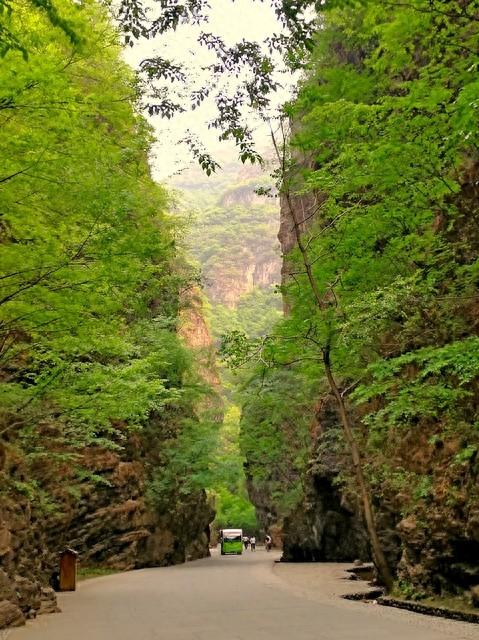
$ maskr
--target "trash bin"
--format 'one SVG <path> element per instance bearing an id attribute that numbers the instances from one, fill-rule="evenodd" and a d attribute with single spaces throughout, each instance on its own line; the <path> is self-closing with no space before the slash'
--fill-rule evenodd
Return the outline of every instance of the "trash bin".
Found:
<path id="1" fill-rule="evenodd" d="M 60 554 L 59 591 L 76 591 L 76 585 L 77 561 L 78 553 L 72 549 L 68 548 L 63 551 Z"/>

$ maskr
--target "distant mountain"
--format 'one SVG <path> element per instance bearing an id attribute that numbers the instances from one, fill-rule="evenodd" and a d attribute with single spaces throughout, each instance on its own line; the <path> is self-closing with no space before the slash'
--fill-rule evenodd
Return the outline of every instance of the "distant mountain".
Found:
<path id="1" fill-rule="evenodd" d="M 280 282 L 280 254 L 277 233 L 279 221 L 279 201 L 275 198 L 256 195 L 257 186 L 267 186 L 269 178 L 258 166 L 240 166 L 236 163 L 228 163 L 215 175 L 209 178 L 198 168 L 194 167 L 175 177 L 171 184 L 179 193 L 179 210 L 192 215 L 193 220 L 188 240 L 191 253 L 198 261 L 202 269 L 204 290 L 211 305 L 211 320 L 213 333 L 218 335 L 233 328 L 256 334 L 271 325 L 279 312 L 281 304 L 279 296 L 274 293 L 274 286 Z"/>

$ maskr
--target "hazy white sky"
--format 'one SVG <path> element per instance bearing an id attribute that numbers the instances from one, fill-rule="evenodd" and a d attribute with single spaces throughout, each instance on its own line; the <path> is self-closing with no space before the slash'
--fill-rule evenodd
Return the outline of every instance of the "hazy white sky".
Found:
<path id="1" fill-rule="evenodd" d="M 211 7 L 209 23 L 198 27 L 187 25 L 179 27 L 177 31 L 151 40 L 144 40 L 125 52 L 125 57 L 130 64 L 135 67 L 144 59 L 158 55 L 183 64 L 188 72 L 190 86 L 197 88 L 209 80 L 200 67 L 213 62 L 213 54 L 197 43 L 197 38 L 202 30 L 218 34 L 229 46 L 243 39 L 261 41 L 265 38 L 281 31 L 281 26 L 277 21 L 269 2 L 256 0 L 210 0 Z M 218 131 L 208 130 L 206 123 L 216 115 L 214 104 L 207 100 L 199 109 L 181 114 L 170 120 L 163 119 L 159 116 L 148 118 L 154 127 L 158 141 L 155 146 L 152 162 L 154 174 L 157 179 L 163 180 L 176 171 L 188 165 L 192 161 L 185 145 L 178 145 L 178 139 L 184 138 L 187 128 L 197 134 L 205 144 L 210 152 L 231 157 L 236 155 L 233 146 L 218 142 Z M 255 129 L 260 146 L 266 144 L 267 136 L 266 128 L 261 126 L 252 118 L 250 122 Z M 276 107 L 288 98 L 290 89 L 286 87 L 276 98 Z M 168 84 L 172 91 L 185 91 L 180 86 Z M 225 82 L 229 83 L 233 87 L 236 80 L 225 78 Z M 284 85 L 287 77 L 281 75 L 278 80 Z M 153 12 L 155 4 L 152 0 L 151 5 Z"/>

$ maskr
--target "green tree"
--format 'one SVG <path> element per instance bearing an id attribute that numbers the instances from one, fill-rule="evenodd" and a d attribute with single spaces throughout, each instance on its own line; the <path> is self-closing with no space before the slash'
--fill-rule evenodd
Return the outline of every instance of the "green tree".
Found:
<path id="1" fill-rule="evenodd" d="M 177 231 L 167 212 L 169 195 L 150 178 L 147 154 L 152 140 L 150 128 L 136 110 L 138 86 L 132 71 L 121 61 L 118 38 L 105 9 L 93 1 L 75 4 L 65 1 L 54 5 L 77 36 L 74 40 L 48 11 L 38 12 L 35 3 L 19 2 L 7 20 L 11 33 L 21 38 L 29 60 L 14 46 L 5 53 L 0 73 L 0 110 L 2 173 L 0 179 L 1 225 L 0 335 L 1 397 L 0 432 L 4 442 L 23 456 L 34 475 L 35 461 L 41 456 L 64 467 L 65 458 L 80 466 L 84 447 L 123 447 L 128 434 L 151 425 L 151 416 L 170 415 L 171 440 L 191 421 L 196 403 L 208 392 L 193 375 L 194 364 L 176 333 L 182 290 L 192 278 L 177 246 Z"/>
<path id="2" fill-rule="evenodd" d="M 296 239 L 296 249 L 287 256 L 289 276 L 283 290 L 291 312 L 268 340 L 245 346 L 247 359 L 259 353 L 269 369 L 295 367 L 331 390 L 336 399 L 346 441 L 352 453 L 376 562 L 387 585 L 390 581 L 375 532 L 368 474 L 376 459 L 388 463 L 380 453 L 381 446 L 394 455 L 393 444 L 401 440 L 398 428 L 459 430 L 465 439 L 465 460 L 476 447 L 475 419 L 468 406 L 477 378 L 476 328 L 471 315 L 471 301 L 477 298 L 477 239 L 473 229 L 477 216 L 477 127 L 473 124 L 477 115 L 477 19 L 461 2 L 429 3 L 418 1 L 406 4 L 372 2 L 327 3 L 319 16 L 321 23 L 308 72 L 296 100 L 285 108 L 293 127 L 289 145 L 278 144 L 280 186 Z M 229 346 L 240 354 L 245 344 L 233 338 Z"/>

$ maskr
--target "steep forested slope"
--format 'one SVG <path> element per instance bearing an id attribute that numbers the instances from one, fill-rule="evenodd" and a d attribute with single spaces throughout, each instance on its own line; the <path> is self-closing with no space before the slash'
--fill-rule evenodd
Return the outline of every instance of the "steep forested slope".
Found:
<path id="1" fill-rule="evenodd" d="M 256 195 L 256 188 L 267 181 L 268 177 L 257 167 L 239 166 L 226 159 L 217 175 L 208 178 L 199 169 L 191 168 L 171 180 L 172 184 L 178 189 L 178 209 L 191 217 L 186 243 L 197 263 L 204 294 L 204 308 L 213 337 L 218 342 L 222 334 L 234 330 L 242 330 L 253 336 L 263 334 L 280 315 L 281 300 L 276 289 L 280 276 L 280 258 L 277 245 L 278 200 Z M 213 460 L 214 476 L 210 491 L 215 500 L 216 517 L 215 527 L 241 526 L 252 533 L 257 526 L 253 508 L 247 497 L 243 469 L 244 456 L 239 448 L 239 410 L 236 405 L 235 392 L 240 381 L 219 365 L 222 393 L 224 400 L 224 419 L 221 429 L 218 448 Z"/>
<path id="2" fill-rule="evenodd" d="M 345 419 L 352 423 L 383 549 L 404 593 L 419 596 L 429 593 L 460 592 L 479 582 L 478 405 L 479 347 L 477 317 L 478 285 L 478 72 L 479 17 L 476 2 L 415 2 L 408 3 L 354 2 L 325 2 L 309 71 L 294 102 L 287 109 L 293 130 L 282 168 L 282 243 L 286 258 L 283 288 L 289 314 L 262 348 L 262 357 L 270 366 L 259 370 L 260 400 L 247 399 L 243 422 L 245 441 L 260 428 L 274 439 L 279 424 L 282 437 L 294 442 L 304 431 L 288 434 L 297 404 L 275 401 L 300 380 L 309 395 L 312 414 L 310 425 L 309 465 L 302 472 L 304 496 L 298 495 L 285 531 L 286 554 L 293 558 L 331 559 L 340 555 L 351 558 L 364 553 L 357 480 L 342 430 Z M 278 477 L 291 452 L 285 445 L 277 462 L 248 455 L 256 487 L 266 475 Z M 271 402 L 281 410 L 274 420 L 257 421 Z M 346 415 L 340 419 L 340 399 L 346 402 Z M 358 532 L 344 544 L 354 525 Z"/>
<path id="3" fill-rule="evenodd" d="M 178 562 L 207 553 L 207 526 L 212 516 L 203 488 L 215 485 L 224 524 L 236 524 L 246 503 L 238 473 L 245 457 L 248 487 L 264 528 L 283 528 L 286 559 L 350 560 L 380 551 L 402 592 L 410 596 L 463 591 L 479 583 L 478 278 L 478 7 L 474 0 L 412 0 L 406 4 L 369 0 L 328 0 L 319 3 L 317 38 L 301 44 L 311 49 L 310 63 L 295 100 L 285 108 L 292 135 L 277 141 L 285 318 L 269 329 L 280 313 L 271 287 L 279 273 L 271 239 L 275 235 L 273 208 L 255 195 L 256 173 L 241 172 L 230 189 L 231 171 L 218 188 L 197 180 L 178 180 L 199 212 L 189 243 L 202 269 L 216 337 L 230 329 L 223 351 L 232 363 L 260 361 L 245 391 L 238 451 L 238 411 L 229 405 L 218 451 L 214 454 L 219 409 L 204 381 L 209 354 L 198 359 L 184 346 L 183 335 L 208 352 L 210 342 L 204 322 L 197 334 L 191 324 L 202 313 L 196 278 L 178 248 L 178 222 L 167 215 L 169 195 L 151 180 L 147 159 L 152 134 L 136 110 L 139 85 L 121 59 L 117 38 L 104 10 L 95 1 L 45 3 L 20 1 L 10 5 L 0 0 L 0 158 L 1 271 L 0 290 L 0 627 L 40 608 L 42 588 L 56 566 L 56 553 L 64 544 L 77 547 L 83 561 L 121 568 Z M 264 96 L 270 91 L 268 60 L 253 54 Z M 287 20 L 306 4 L 278 2 Z M 263 104 L 259 87 L 247 83 L 254 103 Z M 296 38 L 310 33 L 293 20 Z M 219 103 L 231 111 L 239 97 Z M 241 56 L 226 68 L 238 72 Z M 188 19 L 191 4 L 176 14 Z M 229 132 L 238 141 L 242 128 Z"/>
<path id="4" fill-rule="evenodd" d="M 240 167 L 229 161 L 223 163 L 221 170 L 213 177 L 204 176 L 199 169 L 190 169 L 172 181 L 181 191 L 181 208 L 192 215 L 188 244 L 192 254 L 199 263 L 205 293 L 210 305 L 210 324 L 215 337 L 234 329 L 242 329 L 253 335 L 263 333 L 279 315 L 281 301 L 274 288 L 279 281 L 280 261 L 276 238 L 277 232 L 278 204 L 276 199 L 256 195 L 255 190 L 268 178 L 256 167 Z"/>
<path id="5" fill-rule="evenodd" d="M 178 318 L 192 275 L 178 252 L 175 226 L 167 214 L 168 194 L 150 179 L 147 155 L 151 139 L 147 124 L 134 110 L 138 88 L 132 72 L 121 62 L 118 41 L 105 10 L 94 1 L 74 3 L 64 0 L 49 12 L 30 2 L 16 2 L 13 11 L 0 14 L 10 45 L 4 47 L 0 76 L 0 227 L 1 239 L 0 322 L 0 602 L 0 627 L 40 606 L 40 584 L 46 584 L 57 563 L 56 553 L 65 545 L 75 546 L 83 562 L 122 568 L 177 562 L 208 553 L 206 528 L 212 515 L 204 494 L 206 462 L 215 439 L 216 426 L 197 411 L 209 391 L 198 374 L 191 354 L 177 335 Z"/>

